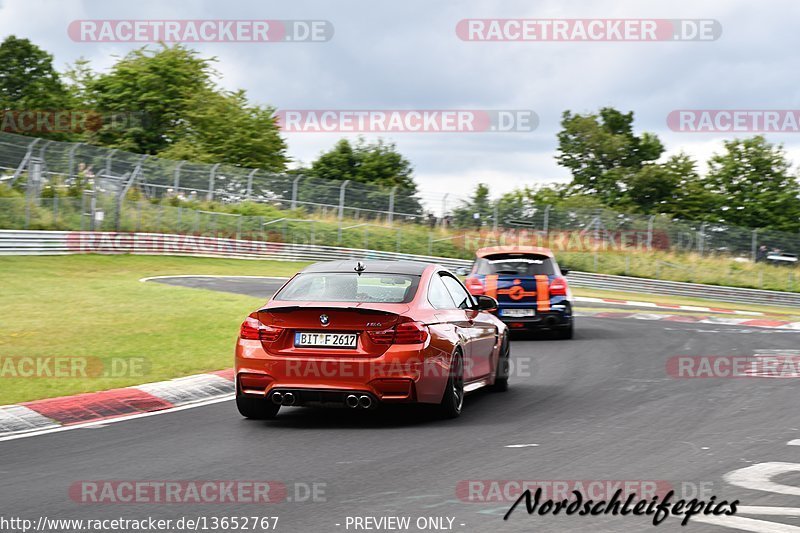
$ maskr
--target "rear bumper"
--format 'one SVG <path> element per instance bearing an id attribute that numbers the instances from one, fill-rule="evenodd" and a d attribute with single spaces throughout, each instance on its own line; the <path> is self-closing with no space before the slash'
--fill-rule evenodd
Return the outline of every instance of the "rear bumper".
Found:
<path id="1" fill-rule="evenodd" d="M 271 388 L 268 400 L 280 405 L 295 406 L 343 407 L 369 409 L 378 405 L 379 401 L 375 394 L 369 391 L 347 390 L 338 390 L 280 387 Z"/>
<path id="2" fill-rule="evenodd" d="M 259 341 L 238 339 L 237 344 L 235 365 L 237 392 L 250 397 L 270 398 L 276 392 L 292 392 L 294 399 L 293 405 L 343 405 L 348 394 L 369 395 L 376 403 L 439 403 L 443 395 L 449 371 L 449 356 L 427 346 L 422 349 L 399 349 L 395 345 L 381 356 L 374 358 L 343 358 L 328 354 L 317 356 L 290 357 L 273 355 L 265 351 Z"/>
<path id="3" fill-rule="evenodd" d="M 573 316 L 571 306 L 567 304 L 558 308 L 543 312 L 537 312 L 535 317 L 530 317 L 519 318 L 511 317 L 505 317 L 500 314 L 503 306 L 498 311 L 498 318 L 506 324 L 510 330 L 531 329 L 548 329 L 568 326 L 573 321 Z"/>

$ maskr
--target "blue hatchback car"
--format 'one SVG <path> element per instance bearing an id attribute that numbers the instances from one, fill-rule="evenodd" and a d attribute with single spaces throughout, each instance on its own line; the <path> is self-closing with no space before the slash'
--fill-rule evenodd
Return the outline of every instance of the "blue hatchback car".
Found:
<path id="1" fill-rule="evenodd" d="M 476 252 L 476 260 L 464 284 L 473 295 L 488 295 L 498 300 L 497 316 L 513 330 L 547 329 L 556 332 L 561 339 L 572 339 L 574 330 L 573 298 L 565 277 L 568 271 L 560 269 L 551 250 L 532 246 L 500 246 L 480 249 Z"/>

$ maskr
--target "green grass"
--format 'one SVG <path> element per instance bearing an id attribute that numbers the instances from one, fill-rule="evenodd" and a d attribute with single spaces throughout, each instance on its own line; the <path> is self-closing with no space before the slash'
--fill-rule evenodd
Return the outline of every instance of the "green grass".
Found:
<path id="1" fill-rule="evenodd" d="M 78 255 L 57 257 L 0 257 L 0 358 L 20 357 L 74 356 L 98 358 L 107 363 L 114 358 L 143 358 L 145 373 L 125 377 L 49 378 L 0 377 L 0 405 L 30 400 L 133 385 L 231 367 L 237 329 L 244 317 L 264 301 L 260 298 L 150 283 L 138 282 L 141 277 L 161 275 L 202 274 L 288 276 L 303 267 L 304 263 L 171 257 Z"/>
<path id="2" fill-rule="evenodd" d="M 0 257 L 0 360 L 11 357 L 75 356 L 97 358 L 107 362 L 115 358 L 143 358 L 145 373 L 119 377 L 55 378 L 17 378 L 0 376 L 0 405 L 139 384 L 231 367 L 236 331 L 244 316 L 264 302 L 260 298 L 152 283 L 141 283 L 138 279 L 149 276 L 191 274 L 290 276 L 306 263 L 178 257 L 77 255 L 73 256 L 50 256 Z M 578 295 L 739 308 L 776 313 L 798 310 L 759 306 L 745 306 L 699 299 L 580 289 L 574 290 Z"/>
<path id="3" fill-rule="evenodd" d="M 779 266 L 761 263 L 739 262 L 732 257 L 721 255 L 709 255 L 701 256 L 695 253 L 682 253 L 658 251 L 646 252 L 598 252 L 596 262 L 594 254 L 583 252 L 555 252 L 561 266 L 568 266 L 571 270 L 630 276 L 644 278 L 769 290 L 796 292 L 800 291 L 800 270 L 796 267 Z"/>

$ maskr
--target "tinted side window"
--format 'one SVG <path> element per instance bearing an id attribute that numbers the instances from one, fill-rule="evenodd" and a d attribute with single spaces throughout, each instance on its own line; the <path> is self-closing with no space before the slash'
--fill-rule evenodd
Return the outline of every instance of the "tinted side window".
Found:
<path id="1" fill-rule="evenodd" d="M 452 309 L 456 308 L 455 304 L 443 282 L 441 276 L 434 274 L 431 279 L 428 292 L 428 300 L 434 308 L 441 309 Z"/>
<path id="2" fill-rule="evenodd" d="M 461 284 L 454 278 L 447 275 L 443 275 L 442 280 L 450 293 L 458 308 L 463 309 L 473 308 L 473 302 L 471 296 Z"/>

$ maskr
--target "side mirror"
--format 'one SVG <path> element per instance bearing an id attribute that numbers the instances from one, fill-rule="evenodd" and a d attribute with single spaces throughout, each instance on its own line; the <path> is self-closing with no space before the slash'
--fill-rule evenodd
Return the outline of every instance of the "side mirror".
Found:
<path id="1" fill-rule="evenodd" d="M 469 275 L 470 271 L 470 269 L 466 267 L 458 267 L 455 271 L 455 273 L 459 276 L 465 276 Z"/>
<path id="2" fill-rule="evenodd" d="M 567 276 L 571 270 L 562 268 L 560 270 L 562 275 L 565 276 Z"/>
<path id="3" fill-rule="evenodd" d="M 481 311 L 492 311 L 497 309 L 499 305 L 496 299 L 492 297 L 484 295 L 476 295 L 477 303 L 477 309 Z"/>

